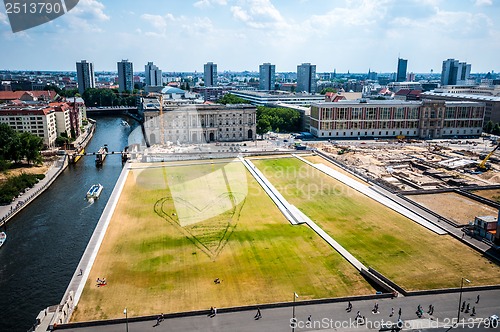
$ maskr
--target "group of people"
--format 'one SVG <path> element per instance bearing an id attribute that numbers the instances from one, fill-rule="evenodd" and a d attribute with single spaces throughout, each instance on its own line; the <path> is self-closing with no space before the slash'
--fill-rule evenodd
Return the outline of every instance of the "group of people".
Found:
<path id="1" fill-rule="evenodd" d="M 107 284 L 106 278 L 100 279 L 101 278 L 97 278 L 96 282 L 98 287 L 101 286 L 103 286 Z"/>
<path id="2" fill-rule="evenodd" d="M 476 315 L 476 310 L 475 306 L 472 306 L 472 309 L 470 303 L 467 303 L 466 305 L 466 301 L 463 301 L 461 307 L 461 312 L 468 313 L 470 312 L 472 317 Z M 478 297 L 476 301 L 476 305 L 479 301 L 479 294 Z"/>
<path id="3" fill-rule="evenodd" d="M 216 307 L 212 307 L 211 306 L 210 311 L 209 317 L 215 317 L 217 314 L 217 309 Z"/>

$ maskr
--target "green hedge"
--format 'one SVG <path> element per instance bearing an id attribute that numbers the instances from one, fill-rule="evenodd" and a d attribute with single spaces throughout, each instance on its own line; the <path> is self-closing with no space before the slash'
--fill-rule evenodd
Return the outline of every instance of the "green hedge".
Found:
<path id="1" fill-rule="evenodd" d="M 13 200 L 16 197 L 27 188 L 32 188 L 37 182 L 46 176 L 43 174 L 27 174 L 23 173 L 17 176 L 9 177 L 6 182 L 0 185 L 0 204 L 10 204 Z"/>

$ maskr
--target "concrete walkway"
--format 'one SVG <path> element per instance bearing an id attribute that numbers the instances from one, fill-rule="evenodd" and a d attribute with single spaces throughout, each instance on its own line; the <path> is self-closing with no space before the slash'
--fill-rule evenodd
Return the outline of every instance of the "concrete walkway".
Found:
<path id="1" fill-rule="evenodd" d="M 253 163 L 249 160 L 241 158 L 242 161 L 247 168 L 257 181 L 268 194 L 285 216 L 292 224 L 296 225 L 301 223 L 305 223 L 330 245 L 333 248 L 349 262 L 359 271 L 369 269 L 365 266 L 322 229 L 308 217 L 297 208 L 289 203 L 269 181 L 262 172 L 255 167 Z"/>
<path id="2" fill-rule="evenodd" d="M 397 203 L 374 190 L 371 187 L 357 181 L 323 164 L 314 164 L 299 156 L 294 154 L 293 156 L 309 165 L 330 176 L 359 192 L 393 210 L 412 220 L 426 228 L 440 235 L 445 235 L 447 232 L 404 206 Z"/>

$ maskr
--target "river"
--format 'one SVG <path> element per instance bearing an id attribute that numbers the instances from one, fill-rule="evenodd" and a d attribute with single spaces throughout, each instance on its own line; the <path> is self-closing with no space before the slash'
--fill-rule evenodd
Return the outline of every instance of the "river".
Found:
<path id="1" fill-rule="evenodd" d="M 0 250 L 0 331 L 20 331 L 25 332 L 32 326 L 39 311 L 49 306 L 59 304 L 105 206 L 122 169 L 121 155 L 110 155 L 106 159 L 102 168 L 96 168 L 93 156 L 84 157 L 75 165 L 70 165 L 44 193 L 26 207 L 7 224 L 8 239 Z M 95 152 L 106 143 L 111 151 L 121 151 L 128 143 L 128 136 L 138 124 L 129 118 L 130 127 L 121 126 L 121 117 L 95 117 L 97 124 L 95 135 L 86 148 L 86 152 Z M 84 199 L 86 192 L 93 183 L 101 183 L 104 187 L 101 197 L 91 205 Z"/>

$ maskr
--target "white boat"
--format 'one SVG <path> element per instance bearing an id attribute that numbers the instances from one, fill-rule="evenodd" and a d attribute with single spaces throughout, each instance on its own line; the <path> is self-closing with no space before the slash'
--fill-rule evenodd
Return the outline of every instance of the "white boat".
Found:
<path id="1" fill-rule="evenodd" d="M 86 195 L 87 199 L 97 199 L 100 195 L 103 189 L 103 186 L 100 184 L 95 184 L 91 186 Z"/>
<path id="2" fill-rule="evenodd" d="M 0 248 L 3 245 L 6 240 L 7 236 L 5 232 L 0 232 Z"/>
<path id="3" fill-rule="evenodd" d="M 122 120 L 121 123 L 122 126 L 126 127 L 130 127 L 129 123 L 124 120 Z"/>

